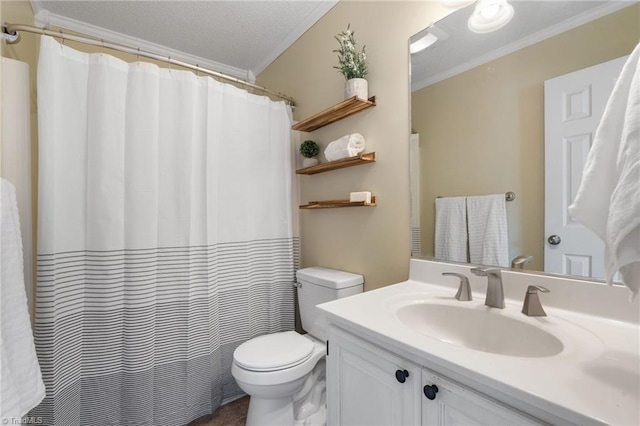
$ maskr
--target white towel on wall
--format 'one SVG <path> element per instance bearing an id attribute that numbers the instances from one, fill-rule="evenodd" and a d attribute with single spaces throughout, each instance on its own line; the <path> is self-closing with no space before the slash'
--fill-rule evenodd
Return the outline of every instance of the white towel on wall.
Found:
<path id="1" fill-rule="evenodd" d="M 329 161 L 334 161 L 355 156 L 364 151 L 365 147 L 365 139 L 361 134 L 355 133 L 354 134 L 346 135 L 337 140 L 330 143 L 328 145 L 324 152 L 325 158 Z"/>
<path id="2" fill-rule="evenodd" d="M 11 424 L 40 403 L 45 395 L 45 389 L 36 355 L 24 284 L 22 243 L 15 191 L 14 186 L 4 179 L 0 179 L 0 378 L 0 419 L 5 419 Z"/>
<path id="3" fill-rule="evenodd" d="M 467 197 L 467 211 L 470 263 L 509 267 L 508 238 L 508 230 L 506 212 L 505 194 L 495 194 L 493 195 Z"/>
<path id="4" fill-rule="evenodd" d="M 615 273 L 619 270 L 622 281 L 631 291 L 634 297 L 640 289 L 640 43 L 627 60 L 607 104 L 601 121 L 595 134 L 594 141 L 586 162 L 580 187 L 574 203 L 569 208 L 569 213 L 599 236 L 605 243 L 605 265 L 608 283 L 611 284 Z"/>
<path id="5" fill-rule="evenodd" d="M 467 239 L 467 216 L 464 197 L 446 197 L 436 199 L 435 242 L 435 257 L 438 259 L 464 262 L 468 262 Z"/>

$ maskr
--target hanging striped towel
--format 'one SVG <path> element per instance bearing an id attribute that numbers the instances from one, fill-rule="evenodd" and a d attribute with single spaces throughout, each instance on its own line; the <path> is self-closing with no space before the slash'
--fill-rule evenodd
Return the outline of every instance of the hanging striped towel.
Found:
<path id="1" fill-rule="evenodd" d="M 492 195 L 467 197 L 467 210 L 469 241 L 470 263 L 505 267 L 509 267 L 508 234 L 505 194 L 496 194 Z"/>
<path id="2" fill-rule="evenodd" d="M 464 262 L 468 262 L 467 241 L 467 216 L 464 197 L 444 197 L 446 198 L 436 198 L 435 244 L 435 255 L 437 259 L 457 261 Z"/>

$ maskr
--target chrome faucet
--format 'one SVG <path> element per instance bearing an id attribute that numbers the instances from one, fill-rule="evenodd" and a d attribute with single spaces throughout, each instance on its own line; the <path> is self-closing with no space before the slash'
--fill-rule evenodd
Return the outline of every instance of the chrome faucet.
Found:
<path id="1" fill-rule="evenodd" d="M 522 313 L 528 316 L 546 316 L 546 313 L 543 308 L 539 299 L 538 291 L 545 293 L 549 293 L 550 292 L 547 288 L 533 285 L 529 285 L 526 293 L 522 309 Z"/>
<path id="2" fill-rule="evenodd" d="M 460 301 L 472 301 L 472 295 L 469 282 L 467 277 L 463 274 L 456 273 L 450 272 L 445 272 L 441 274 L 444 276 L 457 276 L 460 280 L 459 287 L 457 292 L 455 298 Z"/>
<path id="3" fill-rule="evenodd" d="M 496 268 L 483 269 L 481 268 L 472 268 L 471 271 L 475 275 L 488 277 L 488 283 L 485 301 L 486 306 L 502 309 L 505 307 L 504 298 L 503 286 L 501 278 L 501 270 Z"/>
<path id="4" fill-rule="evenodd" d="M 514 269 L 523 269 L 524 271 L 525 266 L 535 258 L 533 256 L 529 256 L 519 255 L 512 260 L 511 264 L 511 268 Z"/>

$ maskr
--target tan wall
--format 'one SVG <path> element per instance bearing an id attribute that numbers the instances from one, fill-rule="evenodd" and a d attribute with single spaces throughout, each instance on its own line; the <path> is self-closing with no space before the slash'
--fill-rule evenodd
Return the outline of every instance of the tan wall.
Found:
<path id="1" fill-rule="evenodd" d="M 35 68 L 37 60 L 37 48 L 35 38 L 28 35 L 23 34 L 19 43 L 14 44 L 2 43 L 1 53 L 3 57 L 9 58 L 25 62 L 29 64 L 30 72 L 31 105 L 32 164 L 31 166 L 34 171 L 34 188 L 33 195 L 34 201 L 37 196 L 37 188 L 35 188 L 35 174 L 37 170 L 37 117 L 36 94 L 36 77 Z M 22 23 L 32 25 L 34 20 L 33 13 L 29 0 L 22 0 L 18 1 L 0 1 L 2 9 L 2 22 L 11 23 Z"/>
<path id="2" fill-rule="evenodd" d="M 23 33 L 19 43 L 13 44 L 2 43 L 1 53 L 3 57 L 9 58 L 29 63 L 31 100 L 30 104 L 31 116 L 31 162 L 30 166 L 32 174 L 32 224 L 33 228 L 32 237 L 32 244 L 34 257 L 36 252 L 37 232 L 37 167 L 38 161 L 37 138 L 36 69 L 37 57 L 37 46 L 35 37 Z M 2 23 L 19 23 L 33 25 L 34 19 L 32 8 L 29 0 L 22 0 L 18 1 L 0 1 L 2 9 Z M 36 279 L 36 263 L 34 258 L 32 271 L 33 281 L 31 294 L 35 295 Z M 31 314 L 34 315 L 35 308 L 33 304 Z M 3 108 L 11 107 L 3 104 Z"/>
<path id="3" fill-rule="evenodd" d="M 413 93 L 412 102 L 412 126 L 420 133 L 421 149 L 422 190 L 421 209 L 422 247 L 426 254 L 433 256 L 434 200 L 436 196 L 479 195 L 514 191 L 518 198 L 507 206 L 512 255 L 525 254 L 536 257 L 530 269 L 543 270 L 544 218 L 544 126 L 543 85 L 545 80 L 629 54 L 639 39 L 640 5 L 634 6 L 539 43 Z"/>
<path id="4" fill-rule="evenodd" d="M 300 211 L 302 266 L 320 265 L 364 274 L 366 291 L 407 279 L 410 253 L 409 228 L 409 119 L 408 38 L 431 22 L 450 13 L 435 2 L 375 2 L 341 1 L 262 73 L 258 77 L 258 83 L 288 94 L 298 100 L 294 115 L 298 121 L 341 101 L 343 97 L 344 78 L 333 67 L 337 62 L 334 50 L 338 45 L 333 36 L 351 24 L 358 43 L 367 45 L 369 93 L 376 96 L 377 106 L 309 134 L 302 135 L 300 139 L 314 139 L 324 148 L 327 143 L 349 133 L 361 133 L 367 141 L 367 151 L 376 151 L 378 159 L 376 163 L 299 178 L 301 201 L 348 198 L 351 191 L 370 191 L 378 197 L 378 207 Z"/>

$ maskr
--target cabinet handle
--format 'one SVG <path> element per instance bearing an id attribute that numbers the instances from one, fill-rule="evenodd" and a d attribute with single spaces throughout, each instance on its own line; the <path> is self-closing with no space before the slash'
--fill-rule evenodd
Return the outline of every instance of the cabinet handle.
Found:
<path id="1" fill-rule="evenodd" d="M 423 389 L 424 394 L 428 400 L 433 400 L 436 398 L 436 394 L 438 393 L 438 388 L 435 384 L 433 385 L 425 385 Z"/>
<path id="2" fill-rule="evenodd" d="M 396 378 L 398 382 L 403 383 L 405 383 L 407 377 L 409 377 L 409 372 L 406 370 L 396 370 L 395 375 Z"/>

